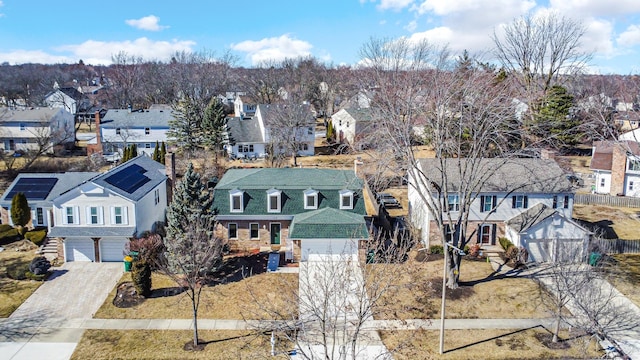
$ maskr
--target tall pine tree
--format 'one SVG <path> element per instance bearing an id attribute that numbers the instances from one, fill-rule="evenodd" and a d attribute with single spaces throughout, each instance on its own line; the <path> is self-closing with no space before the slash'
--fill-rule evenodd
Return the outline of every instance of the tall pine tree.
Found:
<path id="1" fill-rule="evenodd" d="M 161 162 L 160 159 L 160 152 L 159 143 L 157 140 L 156 142 L 153 153 L 152 154 L 152 159 L 157 162 Z"/>
<path id="2" fill-rule="evenodd" d="M 161 144 L 160 157 L 160 161 L 163 165 L 165 164 L 166 150 L 166 146 L 164 141 L 163 140 Z"/>
<path id="3" fill-rule="evenodd" d="M 13 196 L 11 204 L 11 209 L 10 213 L 12 222 L 15 226 L 24 227 L 31 219 L 31 211 L 26 197 L 23 192 L 18 192 Z"/>

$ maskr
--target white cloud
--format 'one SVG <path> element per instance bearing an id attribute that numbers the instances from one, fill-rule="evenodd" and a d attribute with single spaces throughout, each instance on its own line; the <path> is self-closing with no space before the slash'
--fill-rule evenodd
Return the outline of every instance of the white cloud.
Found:
<path id="1" fill-rule="evenodd" d="M 68 63 L 73 63 L 79 59 L 74 60 L 67 56 L 59 55 L 53 55 L 40 50 L 16 50 L 14 51 L 0 53 L 0 62 L 7 62 L 11 64 L 40 63 L 45 64 Z"/>
<path id="2" fill-rule="evenodd" d="M 417 22 L 414 20 L 410 22 L 403 28 L 409 32 L 414 32 L 416 30 L 417 26 Z"/>
<path id="3" fill-rule="evenodd" d="M 169 60 L 172 55 L 176 52 L 181 51 L 191 52 L 196 43 L 188 40 L 180 41 L 176 40 L 166 41 L 156 41 L 144 37 L 133 40 L 105 42 L 103 41 L 89 40 L 77 45 L 68 45 L 57 48 L 60 51 L 70 51 L 73 55 L 74 61 L 81 59 L 88 64 L 111 64 L 111 56 L 120 52 L 124 52 L 129 55 L 141 57 L 148 60 Z"/>
<path id="4" fill-rule="evenodd" d="M 438 15 L 446 15 L 463 12 L 474 12 L 475 17 L 484 17 L 491 14 L 500 13 L 512 13 L 514 10 L 519 13 L 525 12 L 534 7 L 537 3 L 532 0 L 461 0 L 457 1 L 445 0 L 424 0 L 416 9 L 419 14 L 423 14 L 432 12 Z"/>
<path id="5" fill-rule="evenodd" d="M 415 1 L 413 0 L 381 0 L 380 4 L 376 7 L 381 10 L 388 10 L 386 9 L 398 11 L 410 5 Z"/>
<path id="6" fill-rule="evenodd" d="M 616 43 L 621 46 L 629 47 L 634 46 L 640 44 L 640 25 L 630 25 L 625 31 L 620 34 L 616 40 Z"/>
<path id="7" fill-rule="evenodd" d="M 611 56 L 614 52 L 614 47 L 612 42 L 613 24 L 609 21 L 591 18 L 582 21 L 586 28 L 586 31 L 581 40 L 581 49 L 587 52 L 593 52 L 600 55 Z"/>
<path id="8" fill-rule="evenodd" d="M 311 51 L 312 45 L 308 42 L 292 38 L 287 34 L 278 37 L 266 38 L 257 41 L 249 40 L 231 45 L 231 49 L 241 52 L 247 53 L 247 57 L 251 60 L 252 65 L 256 65 L 268 61 L 279 61 L 288 58 L 292 58 L 303 57 L 311 55 Z"/>
<path id="9" fill-rule="evenodd" d="M 550 0 L 550 7 L 573 17 L 602 17 L 618 15 L 627 15 L 631 13 L 640 11 L 640 1 L 636 0 L 554 0 Z"/>
<path id="10" fill-rule="evenodd" d="M 168 26 L 160 26 L 159 24 L 160 18 L 153 15 L 149 15 L 138 19 L 131 19 L 125 20 L 125 23 L 133 27 L 144 30 L 153 31 L 159 31 L 163 29 L 168 28 Z"/>

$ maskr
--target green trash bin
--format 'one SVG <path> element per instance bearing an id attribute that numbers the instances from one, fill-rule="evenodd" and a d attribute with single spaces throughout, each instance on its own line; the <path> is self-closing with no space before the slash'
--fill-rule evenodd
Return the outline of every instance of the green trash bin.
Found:
<path id="1" fill-rule="evenodd" d="M 594 266 L 596 266 L 598 262 L 602 256 L 602 254 L 596 252 L 592 252 L 590 255 L 589 260 L 589 265 Z"/>
<path id="2" fill-rule="evenodd" d="M 367 256 L 367 263 L 370 264 L 374 263 L 375 259 L 375 250 L 372 249 L 368 251 Z"/>
<path id="3" fill-rule="evenodd" d="M 125 256 L 124 261 L 124 268 L 125 272 L 130 272 L 132 267 L 133 258 L 130 256 Z"/>

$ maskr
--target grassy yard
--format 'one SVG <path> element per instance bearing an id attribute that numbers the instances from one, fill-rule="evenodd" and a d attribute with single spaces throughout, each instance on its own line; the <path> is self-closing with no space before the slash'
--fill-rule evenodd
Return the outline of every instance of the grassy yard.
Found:
<path id="1" fill-rule="evenodd" d="M 640 239 L 640 221 L 638 218 L 639 209 L 630 208 L 612 207 L 600 205 L 581 205 L 575 204 L 573 210 L 573 218 L 577 219 L 590 225 L 602 230 L 602 235 L 606 238 L 635 239 Z"/>
<path id="2" fill-rule="evenodd" d="M 297 304 L 291 304 L 289 295 L 294 288 L 297 292 L 297 274 L 272 273 L 262 273 L 234 282 L 203 288 L 199 310 L 199 317 L 213 319 L 271 319 L 271 308 L 278 308 L 282 311 L 293 311 L 297 310 Z M 191 301 L 185 293 L 172 296 L 152 296 L 139 305 L 129 308 L 118 308 L 112 303 L 118 289 L 114 288 L 94 317 L 99 318 L 132 319 L 166 318 L 191 319 Z M 154 290 L 177 287 L 175 282 L 166 276 L 154 273 L 152 277 L 152 286 Z M 131 273 L 125 273 L 120 282 L 131 281 Z"/>
<path id="3" fill-rule="evenodd" d="M 584 338 L 578 338 L 561 343 L 566 348 L 552 349 L 542 343 L 549 337 L 549 332 L 542 328 L 520 330 L 445 330 L 445 354 L 439 356 L 439 332 L 423 330 L 415 331 L 387 331 L 381 332 L 381 337 L 387 348 L 393 352 L 395 359 L 490 359 L 494 360 L 503 359 L 575 359 L 600 358 L 594 342 Z M 569 338 L 568 334 L 562 334 L 561 338 L 565 339 Z"/>
<path id="4" fill-rule="evenodd" d="M 106 359 L 208 359 L 217 359 L 221 360 L 232 359 L 285 359 L 289 357 L 283 355 L 270 357 L 270 336 L 244 331 L 199 331 L 199 338 L 207 344 L 202 351 L 183 351 L 183 345 L 193 339 L 193 331 L 131 330 L 86 330 L 71 359 L 91 359 L 95 360 Z"/>
<path id="5" fill-rule="evenodd" d="M 640 287 L 637 286 L 640 282 L 640 254 L 617 254 L 611 256 L 617 261 L 616 266 L 613 267 L 611 275 L 608 280 L 622 293 L 635 303 L 636 305 L 640 306 Z"/>
<path id="6" fill-rule="evenodd" d="M 447 289 L 446 318 L 537 318 L 550 316 L 541 305 L 541 295 L 537 283 L 532 280 L 524 278 L 497 278 L 493 276 L 493 270 L 490 264 L 483 261 L 463 261 L 460 272 L 460 288 L 453 290 Z M 376 312 L 389 319 L 410 319 L 439 318 L 440 314 L 443 260 L 441 255 L 432 255 L 425 261 L 417 261 L 413 254 L 407 263 L 400 265 L 410 267 L 412 271 L 400 272 L 395 290 L 386 294 L 380 301 Z M 381 267 L 381 271 L 390 271 L 383 268 L 394 265 L 370 265 Z"/>
<path id="7" fill-rule="evenodd" d="M 7 276 L 7 268 L 19 266 L 28 265 L 35 256 L 35 246 L 27 241 L 19 241 L 11 244 L 3 245 L 5 250 L 0 253 L 0 318 L 6 318 L 16 309 L 41 285 L 41 281 L 25 280 L 16 280 L 12 279 Z M 15 251 L 22 248 L 26 251 Z"/>

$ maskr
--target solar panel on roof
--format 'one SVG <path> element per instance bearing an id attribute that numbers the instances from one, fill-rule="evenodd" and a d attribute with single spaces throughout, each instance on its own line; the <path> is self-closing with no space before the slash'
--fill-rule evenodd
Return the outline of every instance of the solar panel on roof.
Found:
<path id="1" fill-rule="evenodd" d="M 27 200 L 45 200 L 57 182 L 58 178 L 34 178 L 24 177 L 19 179 L 7 195 L 5 199 L 11 199 L 16 194 L 20 192 L 24 194 Z"/>
<path id="2" fill-rule="evenodd" d="M 134 192 L 142 186 L 152 180 L 143 174 L 147 171 L 137 164 L 133 164 L 124 168 L 105 179 L 106 182 L 115 187 L 130 194 Z"/>

